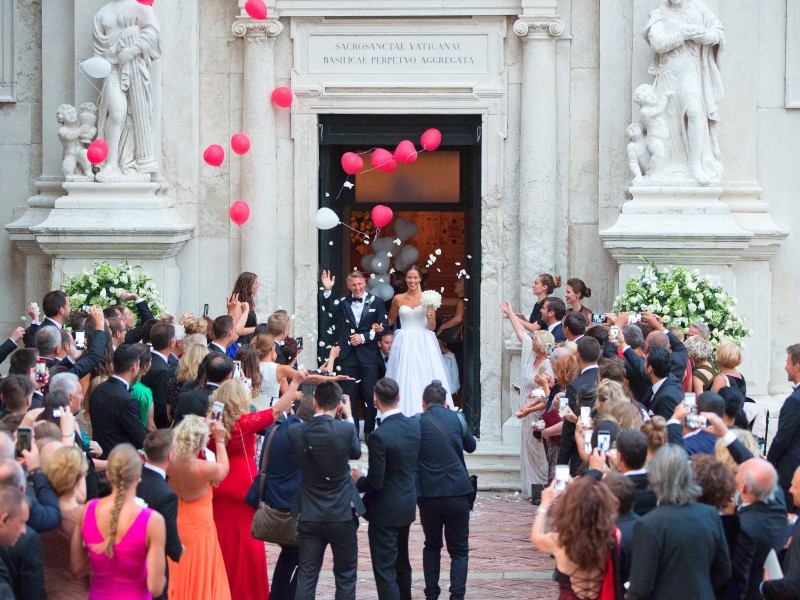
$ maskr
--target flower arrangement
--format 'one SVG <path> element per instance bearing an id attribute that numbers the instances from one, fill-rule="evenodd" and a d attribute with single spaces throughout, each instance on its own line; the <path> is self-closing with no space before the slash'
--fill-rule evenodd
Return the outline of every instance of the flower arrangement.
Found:
<path id="1" fill-rule="evenodd" d="M 724 339 L 731 339 L 743 347 L 743 338 L 753 334 L 745 325 L 744 321 L 735 311 L 736 299 L 730 296 L 722 287 L 712 284 L 709 274 L 701 276 L 698 269 L 691 271 L 683 266 L 671 266 L 660 268 L 652 262 L 646 266 L 640 266 L 638 275 L 630 278 L 625 285 L 625 291 L 616 298 L 613 307 L 614 313 L 647 311 L 660 316 L 665 326 L 675 326 L 687 330 L 692 322 L 701 321 L 708 324 L 711 334 L 709 341 L 715 346 Z"/>
<path id="2" fill-rule="evenodd" d="M 420 300 L 421 305 L 426 308 L 430 307 L 435 310 L 439 309 L 442 303 L 442 298 L 441 294 L 435 291 L 431 290 L 427 290 L 422 293 Z"/>
<path id="3" fill-rule="evenodd" d="M 147 301 L 154 317 L 160 314 L 165 310 L 159 301 L 158 291 L 154 283 L 149 276 L 145 275 L 140 266 L 131 266 L 126 262 L 113 267 L 108 262 L 94 261 L 91 270 L 83 269 L 78 277 L 67 275 L 62 288 L 69 297 L 71 305 L 76 308 L 85 305 L 95 305 L 104 308 L 116 305 L 128 306 L 134 314 L 138 314 L 133 301 L 122 302 L 119 298 L 119 294 L 126 292 L 135 293 Z"/>

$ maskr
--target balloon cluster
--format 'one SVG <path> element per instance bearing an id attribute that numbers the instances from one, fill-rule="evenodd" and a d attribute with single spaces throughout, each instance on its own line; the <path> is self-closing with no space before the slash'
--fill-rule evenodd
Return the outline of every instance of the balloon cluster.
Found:
<path id="1" fill-rule="evenodd" d="M 209 165 L 215 167 L 221 166 L 224 161 L 225 155 L 225 150 L 220 144 L 212 144 L 207 147 L 203 153 L 203 160 Z M 231 205 L 229 213 L 231 220 L 235 223 L 240 226 L 248 220 L 250 213 L 248 203 L 242 200 L 238 200 Z M 247 153 L 251 146 L 250 140 L 246 134 L 239 132 L 232 136 L 230 142 L 231 149 L 238 155 L 243 155 Z"/>
<path id="2" fill-rule="evenodd" d="M 375 252 L 362 257 L 361 264 L 362 269 L 370 274 L 367 285 L 368 290 L 388 302 L 393 297 L 395 292 L 390 283 L 390 274 L 397 270 L 403 271 L 415 264 L 420 255 L 418 249 L 413 245 L 407 242 L 416 235 L 419 229 L 418 225 L 399 217 L 395 222 L 394 227 L 397 238 L 393 240 L 389 238 L 380 238 L 374 241 L 372 245 Z"/>
<path id="3" fill-rule="evenodd" d="M 398 145 L 393 153 L 383 148 L 373 149 L 370 161 L 371 167 L 368 171 L 373 170 L 390 173 L 396 170 L 398 164 L 409 164 L 415 162 L 420 152 L 410 140 L 403 140 Z M 346 152 L 341 159 L 342 168 L 349 175 L 354 175 L 362 171 L 364 167 L 364 162 L 360 155 L 353 152 Z M 420 140 L 422 151 L 434 151 L 439 148 L 442 140 L 441 132 L 433 127 L 423 133 Z"/>

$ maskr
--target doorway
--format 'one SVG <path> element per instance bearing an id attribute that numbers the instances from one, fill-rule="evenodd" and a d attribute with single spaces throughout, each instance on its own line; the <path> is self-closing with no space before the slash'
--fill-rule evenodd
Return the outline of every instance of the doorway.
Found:
<path id="1" fill-rule="evenodd" d="M 458 391 L 454 396 L 457 406 L 462 408 L 473 432 L 479 434 L 480 412 L 480 292 L 480 263 L 481 115 L 355 115 L 329 114 L 319 116 L 320 195 L 319 206 L 332 208 L 343 222 L 368 237 L 344 227 L 318 231 L 319 267 L 330 269 L 340 283 L 353 268 L 364 271 L 373 290 L 383 282 L 402 292 L 400 272 L 414 263 L 422 270 L 424 288 L 442 293 L 443 303 L 437 314 L 437 326 L 450 319 L 457 306 L 456 282 L 463 281 L 464 317 L 460 335 L 444 335 L 444 352 L 452 353 L 457 369 Z M 438 128 L 442 134 L 442 144 L 436 152 L 419 154 L 414 164 L 400 164 L 393 173 L 369 170 L 371 150 L 382 147 L 392 152 L 401 140 L 410 140 L 419 148 L 420 135 L 429 128 Z M 388 252 L 375 250 L 375 227 L 371 219 L 371 211 L 378 203 L 392 208 L 394 218 L 379 234 L 382 246 L 391 246 Z M 339 161 L 346 151 L 362 155 L 365 166 L 361 173 L 348 178 Z M 321 310 L 317 319 L 322 342 L 319 353 L 323 360 L 333 336 L 326 341 L 324 337 L 332 325 L 326 313 Z"/>

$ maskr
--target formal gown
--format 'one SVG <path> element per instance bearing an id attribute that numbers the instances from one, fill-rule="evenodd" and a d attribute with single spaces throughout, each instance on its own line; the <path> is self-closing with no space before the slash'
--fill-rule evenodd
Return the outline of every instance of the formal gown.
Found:
<path id="1" fill-rule="evenodd" d="M 152 600 L 147 584 L 147 526 L 152 510 L 147 508 L 141 510 L 132 524 L 114 547 L 114 555 L 110 558 L 104 554 L 106 541 L 97 527 L 96 516 L 97 499 L 87 505 L 82 531 L 85 546 L 88 550 L 92 573 L 88 600 Z"/>
<path id="2" fill-rule="evenodd" d="M 393 379 L 398 383 L 400 396 L 399 408 L 408 417 L 422 412 L 422 395 L 425 387 L 435 380 L 439 380 L 447 391 L 447 405 L 452 408 L 453 404 L 446 371 L 444 365 L 441 351 L 435 333 L 427 328 L 426 309 L 421 306 L 415 307 L 401 306 L 399 310 L 401 329 L 396 331 L 386 370 L 386 377 Z"/>
<path id="3" fill-rule="evenodd" d="M 549 469 L 544 443 L 533 435 L 532 427 L 542 416 L 544 409 L 531 413 L 522 419 L 520 423 L 521 435 L 520 472 L 522 493 L 526 496 L 531 495 L 531 484 L 547 485 Z M 529 394 L 540 387 L 534 380 L 537 371 L 543 367 L 544 372 L 553 376 L 552 368 L 548 359 L 542 362 L 539 367 L 534 367 L 535 355 L 531 338 L 526 334 L 520 343 L 522 348 L 520 382 L 520 394 L 516 395 L 512 404 L 512 409 L 515 413 L 521 406 L 530 402 Z M 541 400 L 546 401 L 544 395 Z"/>
<path id="4" fill-rule="evenodd" d="M 268 600 L 269 594 L 265 544 L 251 536 L 251 527 L 255 509 L 243 501 L 253 481 L 259 475 L 256 460 L 256 433 L 262 431 L 274 422 L 273 410 L 269 409 L 253 413 L 243 414 L 234 426 L 226 449 L 230 465 L 229 473 L 215 491 L 213 503 L 214 520 L 233 598 L 237 600 Z"/>
<path id="5" fill-rule="evenodd" d="M 70 566 L 70 546 L 73 532 L 79 521 L 84 507 L 79 505 L 68 511 L 61 511 L 61 525 L 56 529 L 40 534 L 44 574 L 44 582 L 48 600 L 86 600 L 90 588 L 88 576 L 76 577 L 72 572 Z"/>
<path id="6" fill-rule="evenodd" d="M 184 551 L 177 563 L 168 558 L 169 579 L 168 594 L 169 600 L 232 600 L 227 575 L 218 540 L 216 528 L 209 525 L 214 518 L 212 506 L 213 488 L 209 488 L 205 495 L 198 499 L 190 502 L 185 502 L 179 499 L 178 505 L 177 528 Z"/>

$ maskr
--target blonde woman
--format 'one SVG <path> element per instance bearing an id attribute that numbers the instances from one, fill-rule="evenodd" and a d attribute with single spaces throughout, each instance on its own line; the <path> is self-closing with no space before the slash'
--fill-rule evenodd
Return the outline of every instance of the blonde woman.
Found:
<path id="1" fill-rule="evenodd" d="M 89 580 L 87 576 L 76 577 L 70 569 L 70 547 L 72 538 L 83 511 L 86 498 L 86 475 L 88 471 L 88 464 L 84 455 L 77 447 L 59 447 L 52 455 L 46 463 L 42 463 L 44 472 L 58 497 L 58 503 L 61 516 L 61 523 L 57 529 L 40 534 L 46 594 L 50 600 L 85 600 L 89 592 Z"/>
<path id="2" fill-rule="evenodd" d="M 722 439 L 718 439 L 715 445 L 715 454 L 720 463 L 731 473 L 735 475 L 739 466 L 733 458 L 728 448 L 722 441 Z M 755 458 L 761 455 L 756 438 L 747 430 L 735 428 L 731 428 L 729 431 L 735 434 L 737 439 L 751 452 Z"/>
<path id="3" fill-rule="evenodd" d="M 185 549 L 178 564 L 169 559 L 169 599 L 174 600 L 230 600 L 231 594 L 213 520 L 212 497 L 212 486 L 217 486 L 228 476 L 229 464 L 226 449 L 225 430 L 221 422 L 211 421 L 211 431 L 215 436 L 215 462 L 199 459 L 198 455 L 205 449 L 209 439 L 209 425 L 203 418 L 196 415 L 187 415 L 172 431 L 177 454 L 168 467 L 169 484 L 178 496 L 178 532 Z"/>
<path id="4" fill-rule="evenodd" d="M 98 500 L 92 500 L 85 508 L 74 531 L 71 547 L 71 562 L 73 574 L 80 577 L 92 572 L 89 596 L 92 600 L 147 600 L 162 594 L 166 583 L 165 572 L 165 522 L 160 514 L 148 508 L 142 508 L 135 500 L 136 487 L 141 478 L 141 459 L 131 444 L 120 444 L 111 451 L 107 463 L 108 478 L 112 487 L 112 495 Z"/>
<path id="5" fill-rule="evenodd" d="M 746 390 L 746 382 L 741 373 L 737 370 L 743 359 L 741 348 L 734 342 L 729 339 L 720 343 L 717 347 L 715 354 L 716 363 L 720 373 L 714 379 L 711 390 L 716 392 L 725 387 L 731 387 L 739 391 L 743 397 L 747 397 Z"/>
<path id="6" fill-rule="evenodd" d="M 605 379 L 600 382 L 597 387 L 597 395 L 594 408 L 597 412 L 597 421 L 603 420 L 609 415 L 611 410 L 615 405 L 623 403 L 631 404 L 622 385 L 615 381 Z"/>
<path id="7" fill-rule="evenodd" d="M 175 410 L 181 392 L 186 390 L 182 388 L 188 383 L 197 380 L 199 368 L 205 357 L 209 354 L 209 350 L 207 346 L 198 344 L 190 344 L 185 350 L 178 364 L 178 368 L 175 374 L 167 383 L 167 407 L 168 417 L 171 422 L 174 417 Z"/>

